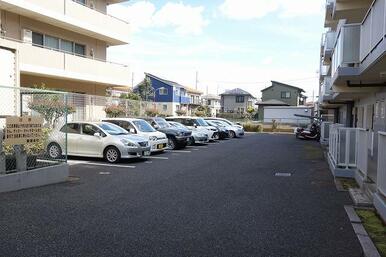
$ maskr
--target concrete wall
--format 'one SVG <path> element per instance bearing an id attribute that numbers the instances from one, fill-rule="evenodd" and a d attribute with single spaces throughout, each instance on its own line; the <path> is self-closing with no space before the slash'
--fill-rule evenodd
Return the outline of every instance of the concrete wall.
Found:
<path id="1" fill-rule="evenodd" d="M 296 117 L 295 114 L 301 115 L 312 116 L 313 114 L 313 108 L 311 107 L 289 107 L 285 106 L 281 107 L 273 107 L 275 106 L 268 107 L 268 106 L 264 108 L 264 122 L 270 123 L 273 119 L 280 123 L 291 124 L 295 125 L 308 124 L 310 123 L 310 119 L 306 118 Z"/>
<path id="2" fill-rule="evenodd" d="M 284 85 L 275 84 L 270 88 L 264 91 L 262 91 L 262 101 L 265 101 L 274 99 L 279 100 L 288 104 L 292 106 L 296 106 L 300 103 L 298 103 L 299 99 L 299 90 L 291 87 L 284 86 Z M 281 98 L 281 92 L 291 92 L 291 98 L 289 99 Z"/>

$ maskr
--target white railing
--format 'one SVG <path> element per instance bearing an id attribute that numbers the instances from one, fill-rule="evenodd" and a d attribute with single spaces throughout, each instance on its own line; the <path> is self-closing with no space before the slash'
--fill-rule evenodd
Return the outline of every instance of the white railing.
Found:
<path id="1" fill-rule="evenodd" d="M 337 38 L 335 42 L 334 51 L 332 58 L 332 78 L 339 67 L 355 67 L 359 64 L 360 42 L 360 24 L 346 24 L 341 26 L 338 32 Z"/>
<path id="2" fill-rule="evenodd" d="M 385 198 L 386 196 L 386 132 L 379 132 L 378 141 L 378 157 L 377 178 L 377 184 L 378 192 L 380 192 Z"/>
<path id="3" fill-rule="evenodd" d="M 329 143 L 330 131 L 330 126 L 334 123 L 330 122 L 322 122 L 321 127 L 321 137 L 320 142 L 323 144 L 327 144 Z"/>
<path id="4" fill-rule="evenodd" d="M 357 148 L 358 128 L 349 128 L 332 125 L 330 128 L 330 137 L 329 154 L 332 160 L 335 167 L 348 169 L 357 167 Z"/>
<path id="5" fill-rule="evenodd" d="M 324 51 L 324 56 L 326 56 L 326 54 L 331 54 L 334 48 L 335 39 L 336 35 L 336 32 L 334 31 L 329 31 L 325 34 Z"/>
<path id="6" fill-rule="evenodd" d="M 386 0 L 375 0 L 369 10 L 366 16 L 361 25 L 361 29 L 360 52 L 360 59 L 362 63 L 370 53 L 377 47 L 379 43 L 383 40 L 386 33 L 385 28 L 386 28 L 385 15 L 385 8 Z"/>
<path id="7" fill-rule="evenodd" d="M 357 167 L 360 172 L 365 176 L 363 177 L 367 177 L 368 161 L 368 132 L 364 129 L 358 129 L 357 149 Z"/>

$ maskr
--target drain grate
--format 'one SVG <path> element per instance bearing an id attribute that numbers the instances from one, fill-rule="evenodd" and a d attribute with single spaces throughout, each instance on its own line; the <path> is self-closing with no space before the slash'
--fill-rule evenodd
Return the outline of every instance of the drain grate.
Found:
<path id="1" fill-rule="evenodd" d="M 277 177 L 291 177 L 292 175 L 292 173 L 286 172 L 276 172 L 275 175 Z"/>

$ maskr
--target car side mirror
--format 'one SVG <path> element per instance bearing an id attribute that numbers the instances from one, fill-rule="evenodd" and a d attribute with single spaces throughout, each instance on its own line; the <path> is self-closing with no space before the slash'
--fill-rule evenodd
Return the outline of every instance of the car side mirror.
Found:
<path id="1" fill-rule="evenodd" d="M 241 124 L 242 123 L 238 122 L 236 124 L 241 126 Z"/>
<path id="2" fill-rule="evenodd" d="M 153 125 L 154 129 L 159 129 L 159 126 L 156 124 Z"/>
<path id="3" fill-rule="evenodd" d="M 129 131 L 131 134 L 136 134 L 136 130 L 134 128 L 130 128 Z"/>
<path id="4" fill-rule="evenodd" d="M 97 132 L 93 134 L 95 135 L 93 136 L 97 137 L 101 137 L 101 133 Z"/>
<path id="5" fill-rule="evenodd" d="M 192 125 L 196 128 L 197 128 L 197 124 L 195 123 Z"/>

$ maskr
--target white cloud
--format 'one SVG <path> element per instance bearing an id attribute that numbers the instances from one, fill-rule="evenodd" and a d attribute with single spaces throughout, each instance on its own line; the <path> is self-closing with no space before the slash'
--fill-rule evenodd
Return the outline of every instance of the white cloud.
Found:
<path id="1" fill-rule="evenodd" d="M 226 0 L 220 6 L 219 8 L 221 12 L 225 17 L 236 20 L 243 20 L 258 19 L 275 12 L 279 12 L 279 17 L 285 18 L 314 15 L 320 13 L 323 7 L 322 1 L 318 0 L 298 0 L 296 1 L 282 0 Z"/>
<path id="2" fill-rule="evenodd" d="M 184 35 L 190 34 L 197 35 L 201 33 L 203 29 L 208 23 L 203 17 L 204 7 L 201 6 L 195 7 L 181 3 L 168 3 L 163 6 L 157 12 L 155 5 L 147 1 L 140 1 L 128 6 L 116 5 L 110 6 L 108 10 L 109 14 L 125 20 L 131 23 L 133 33 L 134 32 L 138 32 L 142 29 L 152 27 L 160 27 L 165 28 L 169 27 L 174 28 L 176 33 Z"/>
<path id="3" fill-rule="evenodd" d="M 273 61 L 273 57 L 269 56 L 267 58 L 266 56 L 263 60 L 262 58 L 261 64 L 266 65 L 270 65 L 272 64 L 274 60 Z"/>

